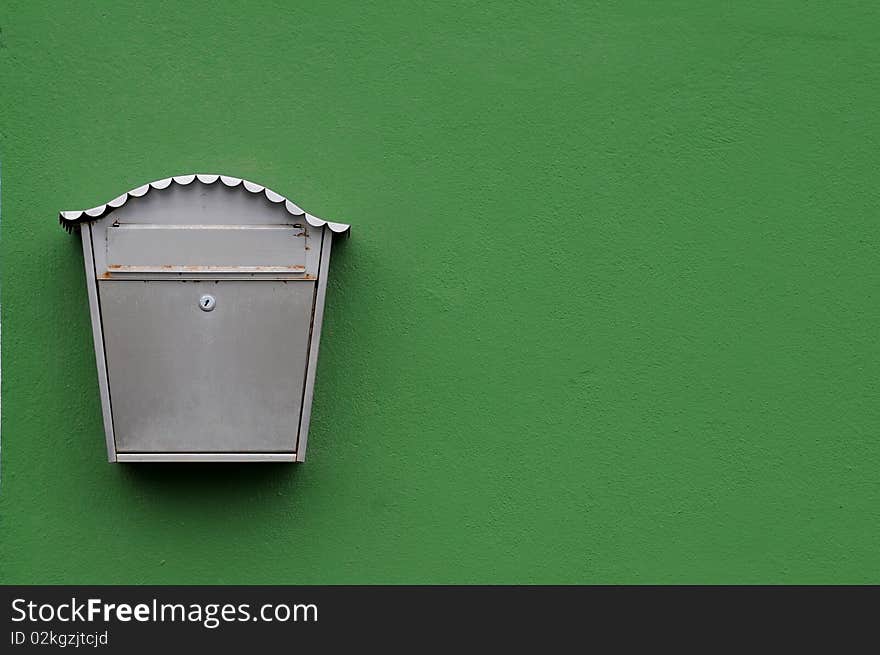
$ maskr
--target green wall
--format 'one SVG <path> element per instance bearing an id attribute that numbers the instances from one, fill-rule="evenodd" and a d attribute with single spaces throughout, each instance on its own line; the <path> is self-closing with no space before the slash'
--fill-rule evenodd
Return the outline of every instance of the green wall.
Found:
<path id="1" fill-rule="evenodd" d="M 880 11 L 871 3 L 657 2 L 288 3 L 41 3 L 6 0 L 0 9 L 0 113 L 2 177 L 2 477 L 0 485 L 0 581 L 10 583 L 880 582 L 880 222 L 880 48 Z M 106 461 L 79 239 L 58 228 L 57 210 L 93 206 L 151 179 L 195 171 L 245 176 L 280 191 L 319 216 L 353 223 L 352 238 L 334 251 L 308 461 L 303 465 L 109 465 Z"/>

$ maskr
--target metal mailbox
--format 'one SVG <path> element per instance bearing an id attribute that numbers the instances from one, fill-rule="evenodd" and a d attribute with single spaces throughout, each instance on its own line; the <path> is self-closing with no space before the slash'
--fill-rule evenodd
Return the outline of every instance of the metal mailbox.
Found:
<path id="1" fill-rule="evenodd" d="M 333 235 L 348 235 L 349 225 L 325 221 L 307 213 L 285 197 L 257 184 L 230 176 L 195 174 L 162 179 L 142 186 L 90 210 L 60 212 L 60 223 L 68 230 L 81 232 L 108 457 L 110 461 L 304 461 L 306 450 L 330 254 Z"/>

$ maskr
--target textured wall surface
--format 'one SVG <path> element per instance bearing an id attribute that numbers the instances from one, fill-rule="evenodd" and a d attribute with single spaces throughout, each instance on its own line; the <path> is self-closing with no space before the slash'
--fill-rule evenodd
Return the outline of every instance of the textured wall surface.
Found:
<path id="1" fill-rule="evenodd" d="M 408 3 L 208 3 L 40 3 L 6 0 L 0 8 L 0 158 L 2 162 L 2 483 L 0 487 L 0 581 L 8 583 L 735 582 L 880 582 L 880 293 L 880 135 L 880 13 L 871 3 L 530 2 Z M 352 239 L 334 251 L 308 461 L 305 465 L 107 465 L 79 241 L 57 226 L 58 209 L 90 207 L 151 179 L 195 171 L 243 176 L 278 190 L 317 215 L 354 224 Z"/>

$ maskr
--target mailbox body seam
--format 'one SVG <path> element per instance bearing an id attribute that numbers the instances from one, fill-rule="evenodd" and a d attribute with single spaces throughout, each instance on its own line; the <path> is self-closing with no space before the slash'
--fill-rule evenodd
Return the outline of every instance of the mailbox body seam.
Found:
<path id="1" fill-rule="evenodd" d="M 316 373 L 323 319 L 323 315 L 330 256 L 333 234 L 330 230 L 322 229 L 322 237 L 318 276 L 313 304 L 312 327 L 308 349 L 306 375 L 301 406 L 301 414 L 296 445 L 296 462 L 305 462 L 305 455 L 307 446 Z"/>
<path id="2" fill-rule="evenodd" d="M 93 247 L 91 224 L 83 224 L 80 229 L 83 251 L 87 290 L 88 294 L 99 387 L 108 460 L 112 463 L 117 461 L 115 441 L 112 418 L 112 411 L 103 335 L 103 328 L 97 284 Z"/>

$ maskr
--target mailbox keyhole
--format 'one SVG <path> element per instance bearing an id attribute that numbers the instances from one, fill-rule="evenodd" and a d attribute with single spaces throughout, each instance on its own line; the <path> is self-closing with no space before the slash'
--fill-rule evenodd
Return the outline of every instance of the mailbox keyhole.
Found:
<path id="1" fill-rule="evenodd" d="M 202 311 L 209 312 L 215 308 L 216 302 L 215 298 L 211 295 L 207 294 L 202 296 L 199 301 L 199 306 Z"/>

